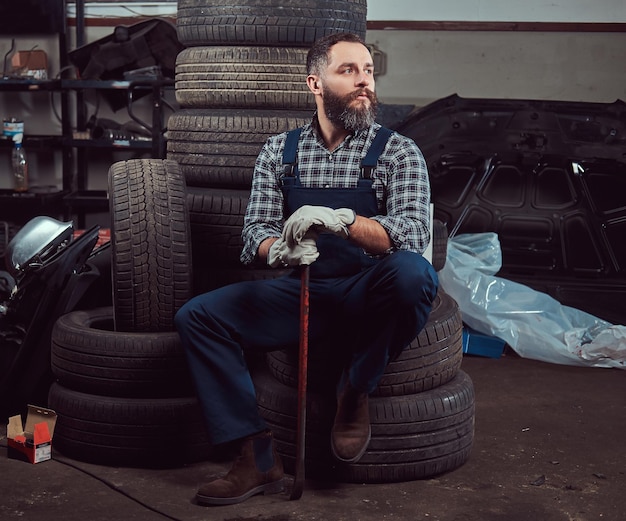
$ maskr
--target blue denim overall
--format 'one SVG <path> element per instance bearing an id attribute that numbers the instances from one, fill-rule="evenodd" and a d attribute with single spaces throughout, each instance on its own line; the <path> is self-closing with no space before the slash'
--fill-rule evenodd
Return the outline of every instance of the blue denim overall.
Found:
<path id="1" fill-rule="evenodd" d="M 391 130 L 381 127 L 361 164 L 360 177 L 356 188 L 306 188 L 301 185 L 296 159 L 298 143 L 301 129 L 295 129 L 288 134 L 283 153 L 283 163 L 286 167 L 282 181 L 282 187 L 285 203 L 285 220 L 299 208 L 305 205 L 324 206 L 334 209 L 347 208 L 354 210 L 360 216 L 371 217 L 379 213 L 375 190 L 372 187 L 371 173 L 391 134 Z M 310 268 L 310 274 L 312 278 L 333 277 L 352 275 L 373 264 L 377 261 L 355 245 L 337 236 L 327 233 L 321 233 L 316 242 L 320 255 Z"/>
<path id="2" fill-rule="evenodd" d="M 388 363 L 414 339 L 426 323 L 437 288 L 437 276 L 431 265 L 418 253 L 401 250 L 381 258 L 372 258 L 347 240 L 322 232 L 317 241 L 320 257 L 311 265 L 310 292 L 309 352 L 312 357 L 318 351 L 331 354 L 331 359 L 356 388 L 364 392 L 374 390 Z M 297 350 L 299 335 L 300 278 L 297 269 L 292 274 L 269 280 L 244 281 L 220 288 L 193 298 L 178 311 L 175 319 L 213 444 L 218 444 L 244 437 L 267 428 L 259 414 L 254 386 L 243 353 L 262 353 L 274 350 Z M 364 217 L 379 214 L 370 174 L 391 132 L 381 129 L 361 165 L 361 179 L 355 189 L 306 188 L 301 186 L 296 161 L 299 129 L 288 135 L 283 160 L 287 167 L 283 182 L 287 216 L 304 204 L 351 208 Z"/>

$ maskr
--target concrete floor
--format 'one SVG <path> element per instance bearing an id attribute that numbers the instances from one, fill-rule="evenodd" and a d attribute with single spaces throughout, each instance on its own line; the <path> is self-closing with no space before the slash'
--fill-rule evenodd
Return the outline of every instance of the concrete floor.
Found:
<path id="1" fill-rule="evenodd" d="M 499 359 L 465 357 L 462 368 L 472 377 L 476 391 L 476 426 L 474 448 L 467 464 L 448 474 L 419 481 L 378 485 L 340 484 L 308 481 L 300 501 L 290 501 L 288 495 L 257 496 L 239 505 L 220 507 L 201 507 L 192 502 L 198 483 L 227 470 L 227 463 L 206 462 L 172 470 L 151 470 L 103 467 L 72 461 L 55 452 L 52 460 L 34 466 L 6 458 L 6 429 L 0 430 L 0 520 L 88 521 L 128 520 L 319 521 L 419 520 L 438 521 L 620 521 L 626 519 L 626 371 L 570 367 L 527 360 L 510 353 Z"/>

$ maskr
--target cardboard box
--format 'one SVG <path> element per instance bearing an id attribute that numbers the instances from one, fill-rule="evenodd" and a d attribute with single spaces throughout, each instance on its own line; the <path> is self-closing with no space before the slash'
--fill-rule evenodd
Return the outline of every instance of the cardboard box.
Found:
<path id="1" fill-rule="evenodd" d="M 466 325 L 463 326 L 463 353 L 492 358 L 500 358 L 504 350 L 506 342 L 496 337 L 480 333 Z"/>
<path id="2" fill-rule="evenodd" d="M 29 50 L 27 51 L 19 51 L 13 55 L 12 60 L 13 71 L 15 75 L 39 80 L 48 80 L 48 63 L 46 51 L 41 50 Z"/>
<path id="3" fill-rule="evenodd" d="M 21 460 L 35 464 L 51 459 L 52 439 L 56 422 L 56 413 L 52 410 L 29 405 L 25 425 L 22 426 L 21 416 L 17 415 L 10 418 L 7 428 L 8 458 Z"/>

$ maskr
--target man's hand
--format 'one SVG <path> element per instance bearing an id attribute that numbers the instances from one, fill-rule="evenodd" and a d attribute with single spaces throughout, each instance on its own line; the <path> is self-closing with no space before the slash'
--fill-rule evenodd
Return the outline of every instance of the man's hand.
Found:
<path id="1" fill-rule="evenodd" d="M 272 268 L 303 265 L 310 265 L 318 258 L 319 254 L 314 236 L 305 236 L 301 241 L 290 246 L 287 243 L 282 237 L 277 240 L 270 246 L 267 258 L 268 263 Z"/>
<path id="2" fill-rule="evenodd" d="M 320 206 L 304 205 L 294 212 L 287 220 L 284 225 L 282 238 L 290 244 L 299 243 L 301 242 L 309 230 L 316 232 L 326 231 L 347 239 L 349 236 L 348 226 L 354 223 L 356 218 L 356 214 L 353 210 L 346 208 L 341 208 L 336 210 L 326 207 Z"/>

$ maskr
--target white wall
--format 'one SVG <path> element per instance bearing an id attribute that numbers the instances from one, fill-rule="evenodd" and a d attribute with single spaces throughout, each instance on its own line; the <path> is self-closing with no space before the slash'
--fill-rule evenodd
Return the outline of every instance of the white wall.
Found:
<path id="1" fill-rule="evenodd" d="M 367 32 L 367 41 L 378 46 L 386 55 L 387 73 L 377 79 L 377 88 L 380 99 L 387 103 L 410 103 L 420 106 L 453 93 L 466 97 L 541 99 L 600 102 L 612 102 L 618 99 L 626 100 L 626 33 L 590 33 L 491 31 L 412 31 L 380 30 Z"/>
<path id="2" fill-rule="evenodd" d="M 626 22 L 626 2 L 622 0 L 460 0 L 439 0 L 434 2 L 430 0 L 368 0 L 368 20 L 455 21 L 516 21 L 545 22 Z"/>
<path id="3" fill-rule="evenodd" d="M 440 0 L 434 2 L 430 0 L 368 0 L 368 20 L 463 21 L 518 21 L 549 22 L 626 22 L 626 2 L 621 0 Z M 86 15 L 93 17 L 106 17 L 115 16 L 126 17 L 138 14 L 149 16 L 172 16 L 176 15 L 177 1 L 162 1 L 104 2 L 86 1 Z M 70 14 L 75 12 L 75 6 L 68 3 L 68 10 Z"/>
<path id="4" fill-rule="evenodd" d="M 370 30 L 367 34 L 368 43 L 376 44 L 387 56 L 387 73 L 379 78 L 377 85 L 379 95 L 386 103 L 411 103 L 420 106 L 452 93 L 467 97 L 513 98 L 608 102 L 626 98 L 626 32 L 588 32 L 488 31 Z M 595 23 L 626 23 L 626 0 L 456 0 L 368 0 L 368 21 L 408 21 L 471 22 L 492 22 L 555 22 L 588 24 Z"/>

